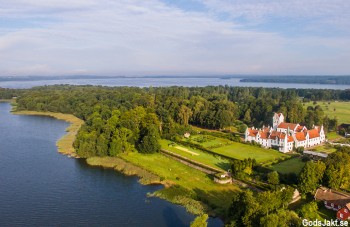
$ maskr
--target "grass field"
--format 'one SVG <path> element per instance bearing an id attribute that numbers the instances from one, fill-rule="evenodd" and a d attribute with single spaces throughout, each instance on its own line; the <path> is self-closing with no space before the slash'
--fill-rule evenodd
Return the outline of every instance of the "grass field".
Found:
<path id="1" fill-rule="evenodd" d="M 311 149 L 310 150 L 318 152 L 328 153 L 332 153 L 336 151 L 336 148 L 332 147 L 334 146 L 329 145 L 325 144 L 327 145 L 323 145 L 315 147 L 314 147 Z"/>
<path id="2" fill-rule="evenodd" d="M 255 158 L 258 163 L 262 163 L 272 161 L 277 159 L 281 159 L 289 157 L 288 155 L 282 153 L 275 150 L 270 149 L 266 149 L 258 147 L 240 143 L 236 142 L 233 142 L 229 145 L 228 145 L 217 148 L 212 149 L 213 152 L 224 155 L 234 158 L 242 160 L 248 158 Z"/>
<path id="3" fill-rule="evenodd" d="M 185 141 L 189 141 L 193 143 L 199 144 L 204 147 L 210 149 L 214 147 L 220 147 L 226 145 L 232 144 L 232 141 L 225 139 L 216 137 L 209 135 L 196 135 L 192 136 L 188 139 L 184 139 Z"/>
<path id="4" fill-rule="evenodd" d="M 340 139 L 345 137 L 341 136 L 335 132 L 328 132 L 330 133 L 326 133 L 328 134 L 326 135 L 328 140 L 332 141 L 335 140 Z"/>
<path id="5" fill-rule="evenodd" d="M 323 101 L 318 101 L 317 104 L 313 104 L 313 102 L 309 102 L 305 103 L 305 108 L 307 108 L 309 106 L 313 106 L 320 105 L 327 116 L 328 115 L 330 118 L 337 117 L 338 121 L 339 124 L 344 123 L 350 123 L 350 102 L 330 102 L 330 104 L 327 103 L 329 102 Z"/>
<path id="6" fill-rule="evenodd" d="M 195 161 L 208 165 L 215 168 L 219 168 L 225 171 L 230 167 L 230 164 L 228 160 L 220 157 L 219 156 L 213 157 L 215 156 L 198 150 L 182 146 L 177 144 L 173 146 L 169 146 L 172 142 L 168 140 L 161 140 L 160 143 L 162 148 L 166 150 L 168 150 L 182 156 Z"/>
<path id="7" fill-rule="evenodd" d="M 233 185 L 221 185 L 217 184 L 206 174 L 160 154 L 151 154 L 147 155 L 134 152 L 121 155 L 121 158 L 158 176 L 162 179 L 169 185 L 177 185 L 178 187 L 174 186 L 162 190 L 158 192 L 160 196 L 174 202 L 178 200 L 184 199 L 183 203 L 188 203 L 187 199 L 182 198 L 173 198 L 174 196 L 174 190 L 184 191 L 177 188 L 179 187 L 184 189 L 189 192 L 183 196 L 187 198 L 190 197 L 195 198 L 205 202 L 213 208 L 221 208 L 217 212 L 224 212 L 229 206 L 235 193 L 234 192 L 239 190 L 237 186 Z M 175 194 L 182 194 L 180 193 L 175 193 Z"/>
<path id="8" fill-rule="evenodd" d="M 280 173 L 284 174 L 288 173 L 292 173 L 299 174 L 302 168 L 303 168 L 305 164 L 306 163 L 302 161 L 300 157 L 295 157 L 297 158 L 292 158 L 274 165 L 273 164 L 272 169 Z"/>

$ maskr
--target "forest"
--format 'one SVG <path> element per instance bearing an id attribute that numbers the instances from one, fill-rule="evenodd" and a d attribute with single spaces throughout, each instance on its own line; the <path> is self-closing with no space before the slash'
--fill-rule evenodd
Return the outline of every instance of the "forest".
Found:
<path id="1" fill-rule="evenodd" d="M 286 122 L 300 122 L 308 127 L 315 125 L 324 125 L 326 130 L 334 130 L 338 123 L 336 118 L 327 117 L 320 106 L 310 106 L 305 109 L 302 102 L 322 100 L 350 100 L 350 90 L 283 89 L 273 88 L 249 88 L 222 86 L 194 87 L 164 87 L 154 88 L 85 86 L 58 85 L 38 87 L 24 90 L 0 89 L 0 98 L 6 98 L 17 97 L 17 110 L 28 110 L 57 112 L 73 114 L 86 122 L 80 130 L 74 145 L 81 157 L 97 156 L 115 156 L 119 152 L 126 152 L 135 149 L 145 153 L 156 152 L 160 149 L 157 141 L 160 137 L 169 139 L 190 130 L 189 124 L 212 129 L 223 129 L 229 126 L 235 126 L 242 133 L 248 125 L 258 127 L 271 124 L 271 117 L 274 112 L 282 112 L 286 117 Z"/>

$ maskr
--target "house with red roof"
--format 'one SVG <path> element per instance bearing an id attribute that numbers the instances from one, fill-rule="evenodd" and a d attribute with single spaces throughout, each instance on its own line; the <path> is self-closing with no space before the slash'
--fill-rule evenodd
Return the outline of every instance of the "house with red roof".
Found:
<path id="1" fill-rule="evenodd" d="M 299 124 L 291 123 L 284 122 L 284 117 L 282 113 L 274 113 L 273 120 L 272 118 L 273 126 L 271 127 L 269 126 L 258 129 L 253 127 L 251 128 L 247 128 L 245 134 L 245 141 L 250 142 L 254 141 L 260 144 L 265 148 L 278 147 L 278 151 L 285 153 L 293 150 L 293 148 L 301 147 L 305 148 L 321 144 L 325 141 L 325 135 L 324 131 L 323 126 L 315 126 L 309 130 L 306 127 Z"/>
<path id="2" fill-rule="evenodd" d="M 315 194 L 314 197 L 316 200 L 320 200 L 324 202 L 325 207 L 332 210 L 337 211 L 336 215 L 338 220 L 350 220 L 350 194 L 349 194 L 342 192 L 335 191 L 324 187 L 321 187 L 317 189 Z"/>

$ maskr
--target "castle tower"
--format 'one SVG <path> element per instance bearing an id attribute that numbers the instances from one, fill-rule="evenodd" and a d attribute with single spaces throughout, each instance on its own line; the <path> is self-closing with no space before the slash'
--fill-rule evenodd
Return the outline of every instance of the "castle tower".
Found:
<path id="1" fill-rule="evenodd" d="M 283 122 L 284 122 L 284 117 L 282 113 L 274 113 L 273 120 L 273 129 L 276 130 L 279 124 Z"/>

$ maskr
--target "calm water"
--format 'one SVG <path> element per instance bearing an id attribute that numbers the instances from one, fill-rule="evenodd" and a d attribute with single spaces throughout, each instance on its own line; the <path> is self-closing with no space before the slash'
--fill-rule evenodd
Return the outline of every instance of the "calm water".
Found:
<path id="1" fill-rule="evenodd" d="M 187 226 L 195 217 L 186 212 L 184 208 L 156 198 L 147 198 L 147 192 L 152 192 L 160 188 L 160 186 L 143 186 L 138 183 L 136 177 L 128 177 L 111 170 L 87 167 L 84 160 L 71 159 L 58 153 L 55 143 L 64 133 L 68 124 L 48 117 L 11 115 L 9 103 L 0 103 L 0 226 L 119 226 Z M 218 218 L 210 220 L 210 226 L 221 226 L 222 222 Z"/>
<path id="2" fill-rule="evenodd" d="M 336 89 L 338 90 L 349 89 L 350 87 L 349 85 L 341 85 L 319 84 L 304 84 L 282 83 L 262 83 L 250 82 L 244 83 L 240 82 L 238 78 L 225 79 L 217 78 L 209 78 L 211 77 L 203 78 L 188 78 L 184 77 L 180 78 L 170 78 L 167 77 L 163 78 L 124 78 L 102 79 L 75 79 L 53 80 L 29 81 L 16 81 L 0 82 L 0 87 L 7 88 L 30 88 L 36 86 L 49 85 L 60 84 L 83 85 L 92 85 L 115 86 L 128 86 L 147 87 L 154 86 L 152 87 L 165 86 L 197 86 L 201 87 L 211 85 L 224 85 L 246 87 L 264 87 L 295 88 L 303 88 L 326 89 Z"/>

